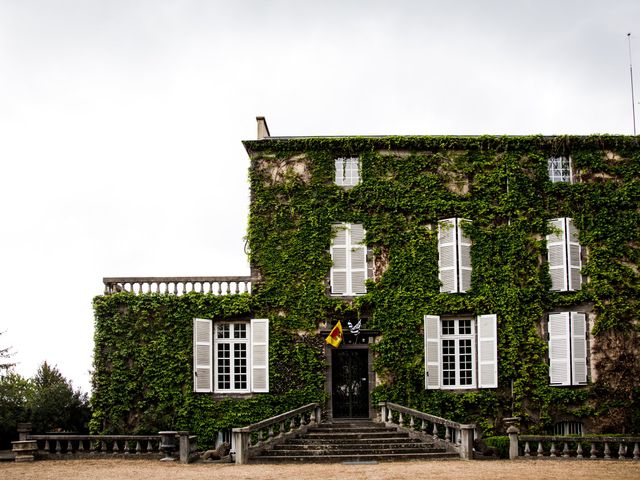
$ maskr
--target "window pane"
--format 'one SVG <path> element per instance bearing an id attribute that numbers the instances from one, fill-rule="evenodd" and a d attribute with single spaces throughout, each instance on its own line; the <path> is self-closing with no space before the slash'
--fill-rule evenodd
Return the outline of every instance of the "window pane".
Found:
<path id="1" fill-rule="evenodd" d="M 459 364 L 460 378 L 460 385 L 472 385 L 472 360 L 472 352 L 471 339 L 459 339 L 459 358 L 460 366 Z"/>
<path id="2" fill-rule="evenodd" d="M 462 335 L 469 335 L 472 333 L 471 330 L 471 320 L 459 320 L 459 334 Z"/>
<path id="3" fill-rule="evenodd" d="M 217 389 L 231 389 L 231 353 L 230 344 L 226 343 L 220 343 L 217 347 L 217 356 L 216 360 L 217 364 Z"/>
<path id="4" fill-rule="evenodd" d="M 234 338 L 238 339 L 242 339 L 247 338 L 247 325 L 245 324 L 234 324 Z"/>
<path id="5" fill-rule="evenodd" d="M 217 323 L 216 326 L 216 338 L 230 338 L 230 324 L 226 323 Z"/>
<path id="6" fill-rule="evenodd" d="M 443 340 L 442 357 L 442 365 L 443 385 L 448 386 L 452 386 L 456 384 L 455 373 L 455 360 L 456 356 L 455 351 L 455 340 Z"/>
<path id="7" fill-rule="evenodd" d="M 455 321 L 453 320 L 443 320 L 442 323 L 442 335 L 454 335 L 455 333 Z"/>

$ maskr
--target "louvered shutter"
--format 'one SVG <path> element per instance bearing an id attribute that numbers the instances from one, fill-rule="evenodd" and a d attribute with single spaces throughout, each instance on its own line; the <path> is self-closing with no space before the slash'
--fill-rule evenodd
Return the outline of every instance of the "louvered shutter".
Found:
<path id="1" fill-rule="evenodd" d="M 547 236 L 547 241 L 549 270 L 552 282 L 551 290 L 556 291 L 565 291 L 568 289 L 567 274 L 567 265 L 566 225 L 564 217 L 550 220 L 550 224 L 554 230 L 559 230 L 559 232 L 555 231 Z"/>
<path id="2" fill-rule="evenodd" d="M 569 271 L 568 278 L 568 289 L 571 290 L 576 291 L 581 289 L 582 278 L 581 273 L 581 247 L 579 241 L 579 233 L 574 224 L 573 220 L 570 218 L 566 218 L 567 255 Z"/>
<path id="3" fill-rule="evenodd" d="M 331 294 L 342 295 L 347 292 L 347 234 L 348 236 L 347 224 L 337 224 L 333 226 L 334 230 L 334 236 L 332 239 L 331 249 L 332 265 L 330 273 Z"/>
<path id="4" fill-rule="evenodd" d="M 458 283 L 456 257 L 456 237 L 457 219 L 452 218 L 442 220 L 438 222 L 438 242 L 439 264 L 439 279 L 442 284 L 440 290 L 441 292 L 454 293 L 458 291 L 457 287 Z"/>
<path id="5" fill-rule="evenodd" d="M 425 386 L 426 389 L 439 389 L 440 387 L 440 333 L 441 328 L 439 316 L 424 315 L 424 330 Z"/>
<path id="6" fill-rule="evenodd" d="M 489 314 L 487 315 L 480 315 L 477 320 L 478 326 L 477 330 L 478 358 L 478 388 L 497 388 L 498 384 L 497 355 L 497 318 L 495 314 Z"/>
<path id="7" fill-rule="evenodd" d="M 251 391 L 259 393 L 264 393 L 269 391 L 269 319 L 251 319 L 251 331 L 250 335 L 251 341 Z"/>
<path id="8" fill-rule="evenodd" d="M 563 313 L 550 314 L 548 323 L 549 337 L 550 384 L 565 386 L 571 384 L 570 365 L 571 365 L 570 352 L 569 312 L 561 312 Z"/>
<path id="9" fill-rule="evenodd" d="M 471 274 L 472 270 L 471 259 L 471 241 L 469 237 L 464 234 L 461 225 L 463 223 L 472 223 L 468 220 L 464 219 L 458 219 L 457 224 L 457 239 L 458 243 L 457 247 L 458 251 L 458 266 L 459 292 L 465 293 L 471 288 Z"/>
<path id="10" fill-rule="evenodd" d="M 193 352 L 194 392 L 212 392 L 212 386 L 212 320 L 193 318 Z"/>
<path id="11" fill-rule="evenodd" d="M 366 293 L 366 289 L 365 282 L 367 274 L 367 258 L 366 260 L 367 249 L 364 243 L 365 232 L 362 224 L 351 224 L 349 229 L 350 233 L 350 247 L 349 251 L 350 273 L 350 294 L 362 294 Z"/>
<path id="12" fill-rule="evenodd" d="M 572 385 L 583 385 L 587 383 L 587 361 L 586 322 L 586 315 L 583 313 L 571 312 L 571 350 L 572 372 Z"/>

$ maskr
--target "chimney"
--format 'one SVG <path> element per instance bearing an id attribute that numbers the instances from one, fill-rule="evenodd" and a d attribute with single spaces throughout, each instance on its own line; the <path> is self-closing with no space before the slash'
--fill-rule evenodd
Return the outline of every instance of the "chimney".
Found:
<path id="1" fill-rule="evenodd" d="M 270 135 L 268 127 L 266 120 L 264 116 L 258 116 L 257 118 L 256 116 L 257 124 L 257 139 L 260 140 L 270 137 Z"/>

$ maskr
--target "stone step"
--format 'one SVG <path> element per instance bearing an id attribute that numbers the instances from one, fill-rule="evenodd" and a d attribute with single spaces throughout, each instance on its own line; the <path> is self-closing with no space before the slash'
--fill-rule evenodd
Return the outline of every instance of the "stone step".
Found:
<path id="1" fill-rule="evenodd" d="M 329 432 L 307 432 L 304 436 L 304 438 L 317 439 L 324 439 L 328 440 L 337 439 L 349 439 L 390 438 L 396 438 L 403 437 L 408 438 L 409 434 L 404 434 L 397 431 L 367 432 L 369 431 L 348 432 L 336 431 Z"/>
<path id="2" fill-rule="evenodd" d="M 344 446 L 357 444 L 366 445 L 374 445 L 379 444 L 383 445 L 394 444 L 423 444 L 432 445 L 434 442 L 425 442 L 417 439 L 406 437 L 379 438 L 357 439 L 343 439 L 339 438 L 333 439 L 323 439 L 313 438 L 300 437 L 289 439 L 285 444 L 294 445 L 331 445 Z"/>
<path id="3" fill-rule="evenodd" d="M 427 446 L 399 447 L 394 446 L 388 447 L 364 448 L 348 448 L 334 449 L 321 447 L 309 448 L 292 448 L 286 444 L 272 450 L 264 451 L 263 455 L 267 456 L 282 455 L 289 456 L 294 455 L 307 456 L 312 455 L 335 454 L 349 455 L 372 454 L 384 455 L 385 454 L 445 452 L 445 449 Z"/>
<path id="4" fill-rule="evenodd" d="M 358 454 L 354 455 L 332 454 L 327 454 L 304 456 L 288 456 L 282 455 L 262 456 L 252 459 L 252 463 L 342 463 L 349 462 L 359 463 L 420 460 L 451 459 L 459 459 L 458 453 L 440 452 L 423 452 L 421 453 L 410 453 L 386 454 L 382 455 L 374 454 Z"/>

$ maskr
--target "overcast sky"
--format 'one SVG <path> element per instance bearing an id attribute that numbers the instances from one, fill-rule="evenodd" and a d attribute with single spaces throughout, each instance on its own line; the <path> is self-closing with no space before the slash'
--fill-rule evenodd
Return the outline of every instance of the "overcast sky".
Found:
<path id="1" fill-rule="evenodd" d="M 247 157 L 240 140 L 256 138 L 255 116 L 266 115 L 272 135 L 393 134 L 632 134 L 628 33 L 632 33 L 633 60 L 640 78 L 640 2 L 636 0 L 584 1 L 540 0 L 524 1 L 325 1 L 0 0 L 0 332 L 0 347 L 12 346 L 18 372 L 30 377 L 45 359 L 86 392 L 89 388 L 93 335 L 92 297 L 103 292 L 102 276 L 248 275 L 243 248 L 248 210 Z"/>

